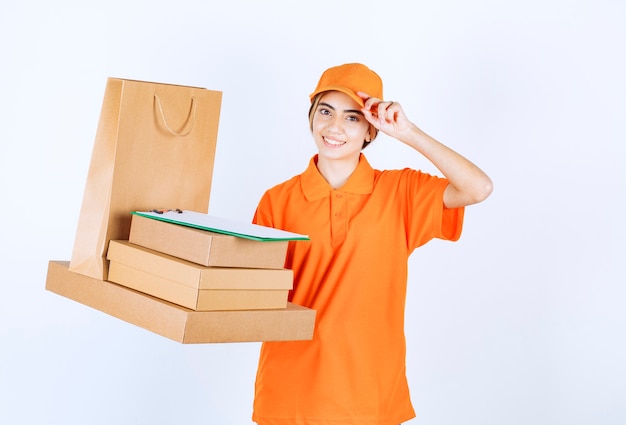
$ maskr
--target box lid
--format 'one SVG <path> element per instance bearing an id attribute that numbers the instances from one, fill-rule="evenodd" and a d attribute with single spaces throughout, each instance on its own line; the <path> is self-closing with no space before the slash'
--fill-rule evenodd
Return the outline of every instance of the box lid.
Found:
<path id="1" fill-rule="evenodd" d="M 69 261 L 50 261 L 46 283 L 47 290 L 168 338 L 183 343 L 209 343 L 312 340 L 316 314 L 315 310 L 289 303 L 286 309 L 233 311 L 194 311 L 116 284 L 69 271 Z"/>
<path id="2" fill-rule="evenodd" d="M 208 231 L 145 217 L 137 214 L 132 214 L 130 233 L 128 239 L 131 243 L 205 266 L 222 267 L 264 268 L 283 269 L 289 241 L 257 241 Z"/>
<path id="3" fill-rule="evenodd" d="M 203 266 L 153 250 L 133 244 L 124 240 L 112 240 L 109 244 L 107 259 L 129 266 L 190 287 L 201 289 L 291 289 L 293 285 L 293 271 L 288 269 L 262 269 L 222 267 L 211 267 Z"/>

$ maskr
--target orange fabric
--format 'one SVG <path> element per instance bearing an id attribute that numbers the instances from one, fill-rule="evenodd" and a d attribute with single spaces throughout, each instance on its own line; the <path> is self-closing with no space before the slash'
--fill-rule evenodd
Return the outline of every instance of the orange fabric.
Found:
<path id="1" fill-rule="evenodd" d="M 290 295 L 291 302 L 316 309 L 317 317 L 314 338 L 310 341 L 268 342 L 262 345 L 256 382 L 253 420 L 262 425 L 396 425 L 415 416 L 410 400 L 405 371 L 404 309 L 406 290 L 408 257 L 414 249 L 434 238 L 457 240 L 461 234 L 464 209 L 443 209 L 443 193 L 448 180 L 409 169 L 385 171 L 373 170 L 362 154 L 360 163 L 348 182 L 340 190 L 333 190 L 318 172 L 313 157 L 305 172 L 267 191 L 260 202 L 253 221 L 259 224 L 309 235 L 310 241 L 291 242 L 285 266 L 294 270 L 294 288 Z"/>
<path id="2" fill-rule="evenodd" d="M 353 99 L 363 108 L 365 102 L 356 93 L 360 91 L 366 93 L 370 96 L 383 99 L 383 84 L 381 78 L 373 71 L 363 64 L 357 63 L 350 63 L 327 69 L 322 75 L 314 92 L 309 95 L 311 103 L 316 95 L 323 92 L 335 90 L 345 93 Z"/>

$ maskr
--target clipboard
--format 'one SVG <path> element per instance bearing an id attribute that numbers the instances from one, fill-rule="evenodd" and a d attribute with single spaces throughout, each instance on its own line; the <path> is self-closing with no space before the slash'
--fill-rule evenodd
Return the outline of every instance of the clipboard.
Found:
<path id="1" fill-rule="evenodd" d="M 309 236 L 273 228 L 250 223 L 244 223 L 193 211 L 183 210 L 173 210 L 159 211 L 156 210 L 152 211 L 133 211 L 131 214 L 180 225 L 199 229 L 221 234 L 233 236 L 246 239 L 268 242 L 275 241 L 303 241 L 310 240 Z"/>

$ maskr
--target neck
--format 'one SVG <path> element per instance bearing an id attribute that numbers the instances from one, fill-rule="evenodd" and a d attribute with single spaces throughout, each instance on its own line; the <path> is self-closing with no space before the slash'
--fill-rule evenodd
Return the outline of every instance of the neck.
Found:
<path id="1" fill-rule="evenodd" d="M 359 164 L 359 157 L 341 160 L 329 160 L 323 157 L 318 156 L 317 167 L 320 173 L 333 189 L 340 189 L 347 181 Z"/>

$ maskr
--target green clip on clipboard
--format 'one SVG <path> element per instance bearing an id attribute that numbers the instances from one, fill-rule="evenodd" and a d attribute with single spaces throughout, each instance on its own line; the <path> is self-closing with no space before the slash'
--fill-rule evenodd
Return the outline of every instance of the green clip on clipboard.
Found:
<path id="1" fill-rule="evenodd" d="M 136 211 L 130 213 L 136 215 L 153 219 L 185 226 L 227 235 L 248 239 L 260 241 L 286 241 L 309 240 L 309 236 L 249 223 L 243 223 L 226 219 L 220 218 L 197 212 L 184 210 L 181 212 L 174 211 L 154 212 L 142 212 Z"/>

